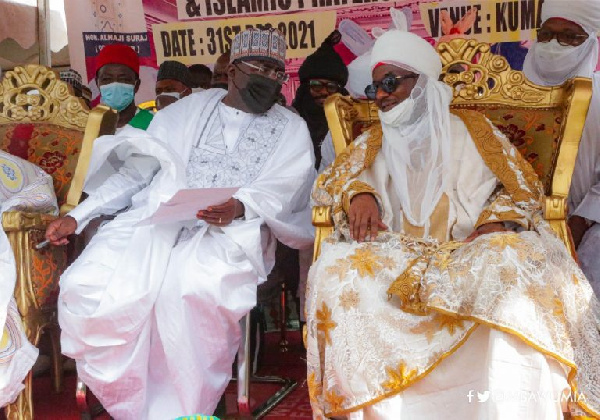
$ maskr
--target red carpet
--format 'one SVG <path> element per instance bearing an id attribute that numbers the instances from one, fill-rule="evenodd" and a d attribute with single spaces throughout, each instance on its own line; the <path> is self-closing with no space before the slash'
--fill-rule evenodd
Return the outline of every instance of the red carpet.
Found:
<path id="1" fill-rule="evenodd" d="M 286 353 L 281 353 L 278 346 L 279 332 L 266 333 L 265 353 L 258 374 L 284 376 L 298 380 L 298 387 L 267 415 L 266 419 L 312 419 L 306 383 L 305 351 L 301 342 L 300 331 L 288 332 L 289 349 Z M 35 419 L 46 420 L 78 420 L 80 416 L 76 406 L 75 395 L 75 374 L 66 374 L 63 393 L 57 394 L 53 391 L 49 374 L 34 379 L 33 391 Z M 266 400 L 277 388 L 273 385 L 252 384 L 250 390 L 251 406 L 255 407 Z M 231 383 L 226 391 L 227 418 L 236 418 L 237 409 L 236 404 L 236 383 Z M 95 418 L 99 420 L 110 419 L 106 414 Z M 0 420 L 5 417 L 0 413 Z"/>

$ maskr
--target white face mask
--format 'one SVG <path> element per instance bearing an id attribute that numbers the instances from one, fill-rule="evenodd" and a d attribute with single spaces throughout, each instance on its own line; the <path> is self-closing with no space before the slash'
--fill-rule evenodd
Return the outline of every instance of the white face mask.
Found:
<path id="1" fill-rule="evenodd" d="M 177 102 L 187 90 L 187 89 L 182 92 L 163 92 L 156 97 L 156 103 L 157 109 L 162 109 L 173 103 Z"/>
<path id="2" fill-rule="evenodd" d="M 578 46 L 566 46 L 560 45 L 556 39 L 544 43 L 537 42 L 532 45 L 525 59 L 523 70 L 527 78 L 537 84 L 548 86 L 551 85 L 560 85 L 570 78 L 578 76 L 585 77 L 591 77 L 597 64 L 598 56 L 598 40 L 593 33 L 585 42 Z"/>
<path id="3" fill-rule="evenodd" d="M 175 100 L 177 100 L 181 99 L 181 92 L 164 92 L 159 95 L 156 96 L 165 96 L 175 98 Z"/>
<path id="4" fill-rule="evenodd" d="M 385 112 L 381 111 L 379 113 L 380 119 L 382 123 L 392 127 L 398 127 L 409 122 L 413 113 L 415 106 L 415 98 L 409 97 L 403 101 L 395 106 L 391 109 Z"/>
<path id="5" fill-rule="evenodd" d="M 558 43 L 557 39 L 552 39 L 551 41 L 542 43 L 537 43 L 535 51 L 536 57 L 537 59 L 549 64 L 557 60 L 562 60 L 563 58 L 577 53 L 580 46 L 564 46 Z"/>

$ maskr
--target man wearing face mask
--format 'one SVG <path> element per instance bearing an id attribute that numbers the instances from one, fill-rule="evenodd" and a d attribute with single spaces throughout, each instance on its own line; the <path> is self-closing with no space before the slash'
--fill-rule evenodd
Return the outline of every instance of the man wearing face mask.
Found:
<path id="1" fill-rule="evenodd" d="M 55 245 L 66 244 L 68 234 L 80 231 L 95 214 L 113 214 L 130 205 L 129 209 L 101 228 L 80 257 L 62 277 L 59 305 L 62 351 L 77 361 L 78 374 L 115 419 L 169 419 L 192 413 L 212 413 L 231 377 L 231 366 L 240 342 L 239 320 L 255 306 L 257 285 L 265 280 L 273 265 L 275 239 L 293 248 L 312 247 L 313 231 L 310 220 L 309 195 L 315 173 L 309 133 L 305 123 L 295 114 L 275 102 L 287 77 L 285 73 L 285 38 L 276 30 L 249 29 L 235 36 L 232 46 L 231 62 L 228 66 L 229 90 L 211 89 L 185 97 L 157 113 L 147 131 L 125 130 L 117 136 L 101 137 L 95 143 L 87 184 L 98 185 L 84 202 L 49 227 L 45 235 Z M 185 221 L 159 225 L 137 226 L 180 189 L 239 188 L 229 200 L 202 208 Z M 98 170 L 109 153 L 123 160 L 125 169 L 105 180 L 98 179 Z"/>
<path id="2" fill-rule="evenodd" d="M 377 38 L 369 58 L 373 81 L 364 92 L 378 106 L 380 123 L 356 138 L 317 179 L 312 196 L 317 205 L 331 206 L 335 228 L 310 271 L 306 296 L 308 386 L 315 418 L 380 419 L 540 419 L 563 418 L 563 411 L 574 417 L 600 414 L 600 392 L 596 385 L 600 369 L 599 303 L 573 258 L 541 216 L 542 186 L 534 171 L 504 135 L 481 114 L 470 110 L 450 110 L 453 91 L 439 79 L 443 65 L 435 49 L 424 39 L 406 29 L 405 23 Z M 578 394 L 568 401 L 566 396 L 575 388 Z"/>
<path id="3" fill-rule="evenodd" d="M 321 145 L 328 131 L 328 127 L 323 105 L 327 97 L 335 93 L 348 94 L 344 87 L 348 79 L 348 69 L 333 47 L 342 37 L 336 30 L 323 43 L 316 51 L 305 59 L 298 72 L 301 84 L 296 91 L 294 101 L 292 105 L 305 120 L 309 128 L 315 154 L 317 169 L 321 161 Z"/>
<path id="4" fill-rule="evenodd" d="M 159 111 L 182 98 L 189 95 L 192 91 L 192 84 L 191 75 L 188 68 L 183 64 L 177 61 L 165 61 L 160 65 L 157 77 L 157 81 L 155 89 L 156 95 L 156 107 Z"/>
<path id="5" fill-rule="evenodd" d="M 117 129 L 120 130 L 128 124 L 136 128 L 146 129 L 153 116 L 151 112 L 137 108 L 134 101 L 135 94 L 138 90 L 140 85 L 139 72 L 139 58 L 132 48 L 123 44 L 111 44 L 103 47 L 96 59 L 96 83 L 99 88 L 102 103 L 118 111 Z"/>
<path id="6" fill-rule="evenodd" d="M 580 144 L 569 196 L 569 224 L 576 247 L 581 266 L 597 296 L 600 296 L 600 259 L 597 252 L 600 247 L 600 74 L 595 71 L 598 61 L 599 47 L 597 33 L 600 28 L 600 2 L 593 0 L 566 1 L 562 0 L 546 0 L 542 7 L 542 15 L 543 23 L 538 32 L 537 40 L 529 50 L 524 63 L 524 74 L 533 82 L 544 86 L 560 85 L 570 78 L 579 76 L 592 78 L 593 86 L 592 98 Z"/>

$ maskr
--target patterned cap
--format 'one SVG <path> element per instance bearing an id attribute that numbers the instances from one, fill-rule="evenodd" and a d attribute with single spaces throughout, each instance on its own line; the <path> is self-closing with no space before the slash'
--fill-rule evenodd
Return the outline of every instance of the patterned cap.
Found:
<path id="1" fill-rule="evenodd" d="M 160 65 L 157 76 L 157 81 L 163 80 L 167 79 L 176 80 L 188 87 L 192 87 L 191 75 L 188 68 L 183 64 L 177 61 L 165 61 Z"/>
<path id="2" fill-rule="evenodd" d="M 241 59 L 256 60 L 269 60 L 274 62 L 281 67 L 285 67 L 286 44 L 284 36 L 276 29 L 272 28 L 265 30 L 255 28 L 251 28 L 237 34 L 232 42 L 231 51 L 230 63 Z"/>

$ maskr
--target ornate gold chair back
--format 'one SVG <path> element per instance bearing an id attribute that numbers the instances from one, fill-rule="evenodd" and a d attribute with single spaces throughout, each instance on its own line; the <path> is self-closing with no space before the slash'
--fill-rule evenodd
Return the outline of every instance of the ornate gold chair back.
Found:
<path id="1" fill-rule="evenodd" d="M 94 141 L 99 135 L 115 133 L 117 113 L 105 106 L 99 106 L 90 111 L 82 99 L 73 95 L 71 86 L 59 79 L 58 75 L 48 68 L 36 65 L 29 65 L 6 72 L 0 83 L 0 149 L 36 164 L 52 176 L 59 206 L 63 215 L 79 203 Z M 68 259 L 67 247 L 46 247 L 38 251 L 33 246 L 42 241 L 47 224 L 56 217 L 51 215 L 32 212 L 10 211 L 2 214 L 2 228 L 6 232 L 15 256 L 17 275 L 15 298 L 28 339 L 36 346 L 43 331 L 49 330 L 52 344 L 55 389 L 60 390 L 62 372 L 58 325 L 56 318 L 56 303 L 59 277 L 66 268 Z M 29 419 L 33 417 L 31 372 L 25 382 L 25 389 L 14 403 L 6 408 L 7 419 Z"/>
<path id="2" fill-rule="evenodd" d="M 453 88 L 452 108 L 474 109 L 483 113 L 503 132 L 530 163 L 544 184 L 546 195 L 567 197 L 576 156 L 591 97 L 591 79 L 577 78 L 568 81 L 560 86 L 544 87 L 536 85 L 526 79 L 523 72 L 512 70 L 504 57 L 492 54 L 489 45 L 472 40 L 455 39 L 449 42 L 439 44 L 438 49 L 443 65 L 442 80 Z"/>
<path id="3" fill-rule="evenodd" d="M 591 79 L 574 78 L 560 86 L 544 87 L 536 85 L 527 80 L 521 71 L 512 70 L 504 57 L 492 54 L 489 44 L 478 42 L 474 40 L 455 39 L 445 43 L 440 43 L 437 48 L 442 60 L 443 67 L 442 80 L 453 89 L 452 109 L 473 109 L 481 112 L 504 133 L 530 163 L 542 181 L 545 189 L 544 216 L 574 256 L 575 254 L 566 225 L 566 202 L 579 144 L 592 93 Z M 363 130 L 379 122 L 376 106 L 372 103 L 335 95 L 326 102 L 325 110 L 337 155 Z M 323 226 L 329 213 L 324 209 L 314 209 L 315 226 Z"/>
<path id="4" fill-rule="evenodd" d="M 83 100 L 73 95 L 71 86 L 60 80 L 55 72 L 45 66 L 30 65 L 23 67 L 18 67 L 6 73 L 0 84 L 0 149 L 29 161 L 39 166 L 53 177 L 58 203 L 63 214 L 78 204 L 81 194 L 94 139 L 103 134 L 114 133 L 116 125 L 116 115 L 109 107 L 99 106 L 90 111 Z"/>

